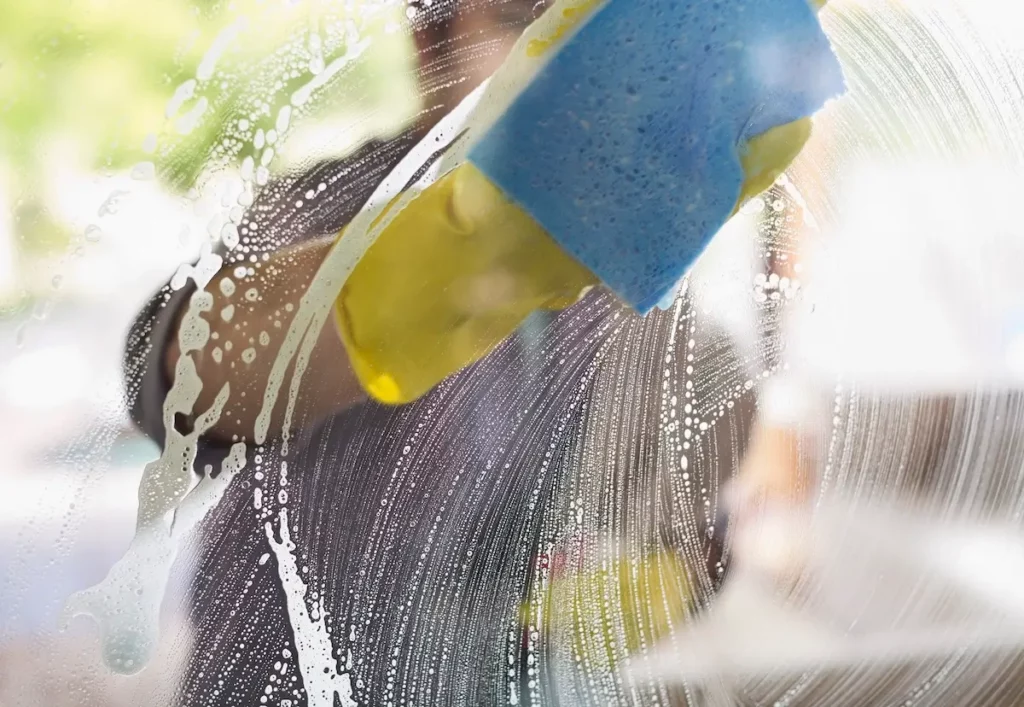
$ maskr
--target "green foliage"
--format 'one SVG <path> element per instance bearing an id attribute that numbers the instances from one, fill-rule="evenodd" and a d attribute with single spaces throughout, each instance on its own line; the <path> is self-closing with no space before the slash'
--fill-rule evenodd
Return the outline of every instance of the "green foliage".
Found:
<path id="1" fill-rule="evenodd" d="M 182 1 L 150 0 L 142 2 L 86 0 L 71 2 L 11 2 L 0 4 L 0 53 L 5 63 L 0 69 L 0 150 L 16 172 L 32 169 L 53 140 L 72 141 L 75 148 L 92 162 L 108 155 L 119 164 L 139 149 L 144 132 L 160 125 L 162 110 L 174 79 L 198 64 L 198 48 L 183 52 L 179 47 L 187 33 L 195 28 L 198 18 Z"/>
<path id="2" fill-rule="evenodd" d="M 176 189 L 188 188 L 209 159 L 238 153 L 229 143 L 247 138 L 233 133 L 238 117 L 262 110 L 273 120 L 275 108 L 287 102 L 292 89 L 312 78 L 311 72 L 295 70 L 301 62 L 308 68 L 312 34 L 321 34 L 325 64 L 344 53 L 353 36 L 372 36 L 373 42 L 352 70 L 339 75 L 323 92 L 345 93 L 339 83 L 368 81 L 378 87 L 377 99 L 409 99 L 389 93 L 387 86 L 409 86 L 414 56 L 408 35 L 396 29 L 403 3 L 362 0 L 332 3 L 321 0 L 234 0 L 230 2 L 172 0 L 50 0 L 0 3 L 0 156 L 17 181 L 31 184 L 56 145 L 95 169 L 118 169 L 149 158 Z M 194 129 L 183 131 L 164 115 L 168 101 L 181 83 L 195 77 L 206 52 L 240 17 L 245 24 L 217 61 L 217 69 L 207 80 L 198 82 L 194 99 L 183 106 L 179 115 L 204 96 L 209 105 Z M 146 157 L 141 147 L 149 135 L 159 136 L 154 157 Z"/>

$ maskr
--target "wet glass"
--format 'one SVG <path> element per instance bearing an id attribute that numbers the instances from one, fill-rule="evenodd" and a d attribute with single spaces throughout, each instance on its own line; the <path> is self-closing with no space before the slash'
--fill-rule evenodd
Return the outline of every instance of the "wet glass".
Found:
<path id="1" fill-rule="evenodd" d="M 1017 298 L 1018 230 L 1024 15 L 999 0 L 833 0 L 820 17 L 845 70 L 850 92 L 817 115 L 812 140 L 791 168 L 722 229 L 669 304 L 641 317 L 600 286 L 563 311 L 537 311 L 493 351 L 407 406 L 388 406 L 365 400 L 340 340 L 331 304 L 391 201 L 431 183 L 462 160 L 475 117 L 502 99 L 500 76 L 529 61 L 539 21 L 582 3 L 519 0 L 154 0 L 126 2 L 10 3 L 0 10 L 0 430 L 0 705 L 248 705 L 931 704 L 1014 705 L 1024 671 L 1012 611 L 998 618 L 1007 632 L 980 651 L 965 638 L 936 653 L 908 651 L 875 666 L 865 654 L 827 656 L 783 670 L 764 657 L 793 625 L 776 626 L 754 670 L 738 675 L 714 663 L 700 676 L 675 670 L 692 641 L 744 566 L 723 491 L 747 466 L 778 462 L 761 435 L 772 419 L 794 431 L 788 449 L 810 509 L 914 507 L 934 527 L 952 521 L 998 523 L 1010 544 L 949 545 L 970 578 L 1009 582 L 1024 499 L 1021 376 L 1024 371 L 1024 297 Z M 910 606 L 962 617 L 935 578 L 898 560 L 912 531 L 869 512 L 859 516 L 905 576 L 875 561 L 869 541 L 820 515 L 799 528 L 862 563 L 828 561 L 818 579 L 772 586 L 793 611 L 842 596 L 841 628 L 899 626 Z M 499 272 L 476 283 L 475 298 L 487 303 L 506 285 Z M 430 276 L 413 268 L 396 274 L 396 288 Z M 889 587 L 882 613 L 859 598 Z"/>

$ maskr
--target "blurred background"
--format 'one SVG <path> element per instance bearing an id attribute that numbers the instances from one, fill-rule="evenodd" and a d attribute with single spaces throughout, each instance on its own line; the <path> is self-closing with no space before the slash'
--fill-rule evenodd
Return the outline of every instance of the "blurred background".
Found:
<path id="1" fill-rule="evenodd" d="M 180 269 L 226 237 L 247 173 L 258 186 L 325 160 L 342 158 L 371 139 L 394 137 L 425 111 L 421 53 L 410 27 L 459 12 L 458 2 L 363 0 L 65 0 L 0 3 L 0 447 L 0 705 L 132 704 L 140 693 L 172 699 L 182 645 L 171 646 L 162 668 L 131 679 L 111 677 L 100 664 L 91 625 L 77 621 L 66 634 L 57 631 L 61 607 L 70 593 L 99 581 L 131 541 L 141 471 L 159 449 L 131 425 L 126 414 L 122 359 L 126 332 L 142 305 Z M 779 186 L 754 204 L 699 265 L 692 294 L 695 307 L 723 331 L 754 377 L 774 365 L 781 307 L 798 287 L 808 211 L 826 223 L 872 207 L 879 193 L 897 187 L 923 158 L 954 143 L 968 153 L 1004 150 L 1006 142 L 992 144 L 993 118 L 1011 142 L 1020 136 L 1024 102 L 1014 81 L 1023 76 L 1021 9 L 1001 0 L 835 0 L 824 21 L 850 74 L 856 99 L 823 115 L 819 135 L 790 175 L 796 190 Z M 494 33 L 514 34 L 523 24 L 495 11 L 481 21 L 479 46 L 463 51 L 453 62 L 492 64 Z M 867 174 L 851 183 L 875 187 L 844 194 L 845 174 Z M 518 4 L 527 19 L 545 9 L 540 2 Z M 450 89 L 436 76 L 431 91 Z M 282 107 L 299 105 L 282 121 Z"/>
<path id="2" fill-rule="evenodd" d="M 89 626 L 80 627 L 86 638 L 57 635 L 61 607 L 71 592 L 98 582 L 127 547 L 134 527 L 137 488 L 143 467 L 160 451 L 127 420 L 122 359 L 128 328 L 145 303 L 182 264 L 195 262 L 202 248 L 216 242 L 236 200 L 243 160 L 262 154 L 252 144 L 259 124 L 273 123 L 294 92 L 335 61 L 332 90 L 308 102 L 276 149 L 273 173 L 289 173 L 312 161 L 343 156 L 370 138 L 392 136 L 416 116 L 420 101 L 416 80 L 417 50 L 407 25 L 416 8 L 405 3 L 235 0 L 62 0 L 58 2 L 0 2 L 0 441 L 0 703 L 7 705 L 78 704 L 134 704 L 130 689 L 105 676 Z M 301 73 L 283 60 L 294 55 L 309 65 Z"/>

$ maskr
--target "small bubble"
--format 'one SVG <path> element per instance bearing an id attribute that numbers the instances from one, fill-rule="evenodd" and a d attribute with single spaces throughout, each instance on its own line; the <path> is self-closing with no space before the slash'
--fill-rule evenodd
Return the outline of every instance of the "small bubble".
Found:
<path id="1" fill-rule="evenodd" d="M 153 162 L 147 161 L 136 164 L 131 171 L 131 178 L 138 180 L 152 180 L 155 176 L 155 166 Z"/>
<path id="2" fill-rule="evenodd" d="M 51 307 L 51 303 L 47 300 L 41 300 L 35 304 L 31 315 L 34 320 L 41 321 L 46 320 L 49 315 Z"/>
<path id="3" fill-rule="evenodd" d="M 222 242 L 227 249 L 231 250 L 237 247 L 239 243 L 239 234 L 237 226 L 232 223 L 227 223 L 220 229 L 220 237 Z"/>

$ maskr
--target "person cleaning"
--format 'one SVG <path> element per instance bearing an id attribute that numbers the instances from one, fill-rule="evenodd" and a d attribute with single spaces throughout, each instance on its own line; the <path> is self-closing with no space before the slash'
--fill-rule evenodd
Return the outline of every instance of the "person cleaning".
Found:
<path id="1" fill-rule="evenodd" d="M 447 377 L 487 355 L 533 312 L 571 306 L 586 289 L 603 284 L 640 314 L 666 299 L 716 232 L 744 202 L 772 184 L 809 140 L 812 114 L 843 90 L 842 73 L 815 14 L 820 5 L 803 0 L 712 1 L 708 0 L 611 0 L 603 4 L 576 1 L 548 9 L 566 14 L 565 32 L 537 50 L 548 61 L 471 151 L 469 162 L 446 174 L 399 213 L 348 278 L 335 304 L 340 339 L 360 387 L 378 402 L 397 405 L 414 401 Z M 630 597 L 652 595 L 645 587 L 659 587 L 659 599 L 628 628 L 627 649 L 660 639 L 690 610 L 685 567 L 669 547 L 641 560 L 643 570 L 637 578 L 565 575 L 550 587 L 555 597 L 597 586 L 621 603 L 624 616 L 640 611 Z M 223 435 L 248 438 L 248 424 L 222 423 Z M 205 377 L 216 369 L 199 361 L 205 394 L 220 388 Z M 289 254 L 291 288 L 306 260 Z M 346 381 L 332 386 L 318 379 L 318 387 L 352 396 Z M 278 306 L 271 284 L 259 290 L 268 307 Z M 164 361 L 178 360 L 171 345 Z"/>
<path id="2" fill-rule="evenodd" d="M 641 315 L 665 301 L 715 234 L 744 202 L 771 186 L 809 140 L 812 114 L 844 90 L 843 74 L 815 15 L 822 4 L 798 0 L 763 0 L 758 3 L 654 0 L 612 0 L 547 10 L 566 13 L 565 36 L 536 51 L 551 53 L 546 64 L 469 152 L 469 159 L 416 196 L 387 226 L 347 280 L 335 304 L 336 324 L 356 378 L 369 396 L 386 405 L 413 402 L 451 374 L 484 357 L 535 311 L 569 308 L 589 288 L 603 284 Z M 604 614 L 590 615 L 585 597 L 606 596 L 610 614 L 623 617 L 626 652 L 664 639 L 695 610 L 686 568 L 675 551 L 667 547 L 647 557 L 615 560 L 610 574 L 557 574 L 524 608 L 524 627 L 533 601 L 576 607 L 564 617 L 578 652 L 593 656 L 615 654 Z M 541 631 L 557 630 L 547 618 Z"/>
<path id="3" fill-rule="evenodd" d="M 470 150 L 469 159 L 416 196 L 388 225 L 345 283 L 335 305 L 337 327 L 358 382 L 371 397 L 385 404 L 403 404 L 417 399 L 448 376 L 485 356 L 535 311 L 566 309 L 592 286 L 603 285 L 642 315 L 673 294 L 675 287 L 718 230 L 745 201 L 772 185 L 810 138 L 812 114 L 844 91 L 843 73 L 815 14 L 825 2 L 778 0 L 711 2 L 704 0 L 579 0 L 547 10 L 564 13 L 565 21 L 551 40 L 530 49 L 544 55 L 546 63 Z"/>

